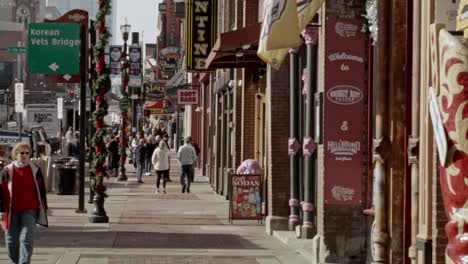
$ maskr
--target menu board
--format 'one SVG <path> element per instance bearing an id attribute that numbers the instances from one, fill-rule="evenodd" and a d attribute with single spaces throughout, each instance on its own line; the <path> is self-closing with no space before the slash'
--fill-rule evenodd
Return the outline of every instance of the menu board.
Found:
<path id="1" fill-rule="evenodd" d="M 259 220 L 263 219 L 262 204 L 262 175 L 235 175 L 231 175 L 231 184 L 230 207 L 230 219 L 246 219 Z"/>

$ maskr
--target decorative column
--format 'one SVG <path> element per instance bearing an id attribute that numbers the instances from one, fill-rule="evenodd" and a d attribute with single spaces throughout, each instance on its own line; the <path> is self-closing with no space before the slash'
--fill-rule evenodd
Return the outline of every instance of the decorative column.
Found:
<path id="1" fill-rule="evenodd" d="M 377 1 L 378 34 L 374 40 L 377 44 L 375 61 L 377 62 L 375 83 L 374 98 L 376 106 L 375 119 L 375 128 L 373 144 L 374 181 L 373 188 L 373 204 L 375 212 L 375 219 L 372 228 L 372 247 L 373 264 L 384 264 L 388 263 L 388 241 L 387 206 L 386 189 L 387 183 L 386 166 L 385 162 L 389 153 L 387 124 L 388 120 L 387 104 L 388 92 L 388 73 L 389 69 L 388 58 L 389 51 L 388 38 L 389 33 L 388 22 L 390 15 L 390 3 L 386 1 Z"/>
<path id="2" fill-rule="evenodd" d="M 301 237 L 305 239 L 313 238 L 316 232 L 316 228 L 314 225 L 314 211 L 315 207 L 314 203 L 315 191 L 315 181 L 314 177 L 315 167 L 314 155 L 317 147 L 316 143 L 314 142 L 312 126 L 314 123 L 313 103 L 315 82 L 315 69 L 314 65 L 315 53 L 315 47 L 318 41 L 318 28 L 307 26 L 301 34 L 305 40 L 307 47 L 307 63 L 306 98 L 305 131 L 303 141 L 304 169 L 304 200 L 302 204 L 303 216 L 303 224 L 301 233 Z"/>
<path id="3" fill-rule="evenodd" d="M 128 71 L 127 46 L 127 42 L 129 34 L 130 29 L 130 25 L 126 23 L 121 27 L 124 43 L 122 57 L 123 60 L 122 65 L 122 72 L 121 93 L 122 97 L 120 102 L 121 116 L 121 126 L 119 138 L 120 142 L 119 152 L 120 156 L 120 163 L 119 174 L 117 180 L 120 181 L 127 181 L 125 165 L 127 154 L 127 147 L 128 137 L 126 132 L 128 116 L 129 101 L 127 90 L 128 82 L 129 80 Z"/>
<path id="4" fill-rule="evenodd" d="M 93 114 L 93 122 L 96 128 L 96 131 L 92 141 L 92 144 L 95 149 L 95 156 L 93 162 L 95 173 L 95 177 L 92 182 L 93 189 L 95 193 L 93 202 L 95 206 L 89 220 L 93 223 L 107 223 L 109 220 L 104 209 L 104 203 L 106 195 L 106 189 L 103 180 L 108 176 L 104 167 L 108 152 L 105 145 L 104 140 L 106 133 L 104 126 L 104 118 L 108 112 L 108 104 L 105 95 L 110 89 L 111 84 L 109 74 L 109 70 L 105 64 L 105 48 L 108 43 L 110 35 L 105 26 L 105 17 L 111 13 L 110 0 L 98 0 L 99 8 L 96 18 L 96 23 L 98 26 L 98 43 L 95 50 L 97 65 L 96 71 L 97 75 L 97 79 L 94 83 L 94 92 L 93 94 L 96 98 L 96 110 Z"/>
<path id="5" fill-rule="evenodd" d="M 290 231 L 295 230 L 295 227 L 300 224 L 299 207 L 299 159 L 297 155 L 301 148 L 300 142 L 298 140 L 298 98 L 296 95 L 298 92 L 298 79 L 297 81 L 298 71 L 297 56 L 298 48 L 289 50 L 290 56 L 290 128 L 289 148 L 290 162 L 290 198 L 289 202 L 290 210 L 289 222 L 288 226 Z"/>
<path id="6" fill-rule="evenodd" d="M 416 244 L 419 225 L 419 142 L 419 123 L 420 115 L 419 106 L 420 77 L 421 47 L 421 0 L 413 0 L 413 7 L 412 40 L 413 43 L 412 52 L 412 71 L 411 75 L 412 79 L 412 86 L 411 107 L 412 111 L 411 122 L 411 134 L 408 139 L 408 162 L 411 167 L 411 245 L 408 251 L 408 255 L 412 264 L 417 264 L 417 253 Z"/>
<path id="7" fill-rule="evenodd" d="M 467 113 L 468 93 L 468 50 L 464 44 L 444 29 L 441 29 L 439 39 L 440 69 L 440 87 L 432 92 L 430 105 L 432 124 L 436 128 L 434 132 L 439 152 L 440 167 L 439 167 L 442 195 L 444 202 L 445 212 L 449 221 L 445 226 L 448 242 L 446 250 L 446 264 L 464 264 L 468 258 L 468 175 L 467 171 L 468 163 L 468 117 Z M 440 141 L 445 141 L 446 151 L 442 151 L 444 144 Z"/>

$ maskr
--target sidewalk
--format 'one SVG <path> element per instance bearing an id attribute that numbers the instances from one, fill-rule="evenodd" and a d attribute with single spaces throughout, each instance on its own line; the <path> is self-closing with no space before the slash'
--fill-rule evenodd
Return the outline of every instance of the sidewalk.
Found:
<path id="1" fill-rule="evenodd" d="M 155 172 L 150 176 L 143 176 L 144 184 L 136 184 L 134 166 L 127 166 L 128 182 L 117 182 L 114 177 L 106 181 L 109 196 L 105 202 L 105 207 L 110 223 L 102 224 L 89 223 L 88 219 L 93 209 L 93 205 L 87 203 L 89 197 L 87 181 L 85 203 L 88 213 L 82 214 L 74 213 L 78 206 L 78 195 L 62 195 L 48 194 L 49 212 L 49 228 L 38 227 L 36 234 L 34 254 L 31 262 L 37 264 L 54 263 L 67 264 L 110 263 L 108 264 L 138 263 L 151 264 L 155 263 L 174 264 L 190 263 L 205 264 L 304 264 L 309 263 L 299 254 L 285 245 L 278 239 L 266 234 L 264 225 L 253 221 L 235 221 L 233 225 L 228 223 L 228 201 L 211 190 L 207 178 L 197 174 L 191 188 L 191 194 L 181 193 L 178 163 L 174 158 L 171 162 L 171 181 L 167 186 L 167 194 L 155 194 Z M 0 239 L 0 263 L 8 263 L 2 232 Z"/>

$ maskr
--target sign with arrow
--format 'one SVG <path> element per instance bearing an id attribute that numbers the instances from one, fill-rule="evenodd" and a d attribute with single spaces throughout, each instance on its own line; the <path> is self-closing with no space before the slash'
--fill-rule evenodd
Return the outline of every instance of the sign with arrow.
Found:
<path id="1" fill-rule="evenodd" d="M 75 74 L 79 73 L 80 45 L 80 28 L 79 24 L 73 23 L 34 23 L 29 25 L 28 44 L 27 50 L 28 62 L 28 69 L 30 73 L 41 74 Z"/>
<path id="2" fill-rule="evenodd" d="M 45 19 L 45 23 L 76 23 L 85 27 L 86 32 L 88 32 L 89 15 L 87 11 L 78 9 L 73 9 L 66 13 L 62 16 L 54 20 Z M 81 74 L 79 73 L 77 74 L 46 74 L 45 77 L 46 82 L 51 83 L 79 83 L 81 79 L 80 78 Z M 86 48 L 86 65 L 88 65 L 88 33 L 85 34 L 87 39 L 85 42 Z M 87 78 L 88 78 L 88 74 L 85 74 Z"/>

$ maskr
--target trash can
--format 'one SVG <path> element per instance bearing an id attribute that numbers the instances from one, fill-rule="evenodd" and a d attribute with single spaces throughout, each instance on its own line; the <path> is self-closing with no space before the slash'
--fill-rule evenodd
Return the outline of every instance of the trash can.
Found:
<path id="1" fill-rule="evenodd" d="M 55 190 L 56 194 L 67 195 L 71 195 L 75 194 L 75 189 L 76 173 L 77 167 L 75 163 L 69 158 L 63 158 L 56 161 L 54 165 L 55 171 Z"/>

